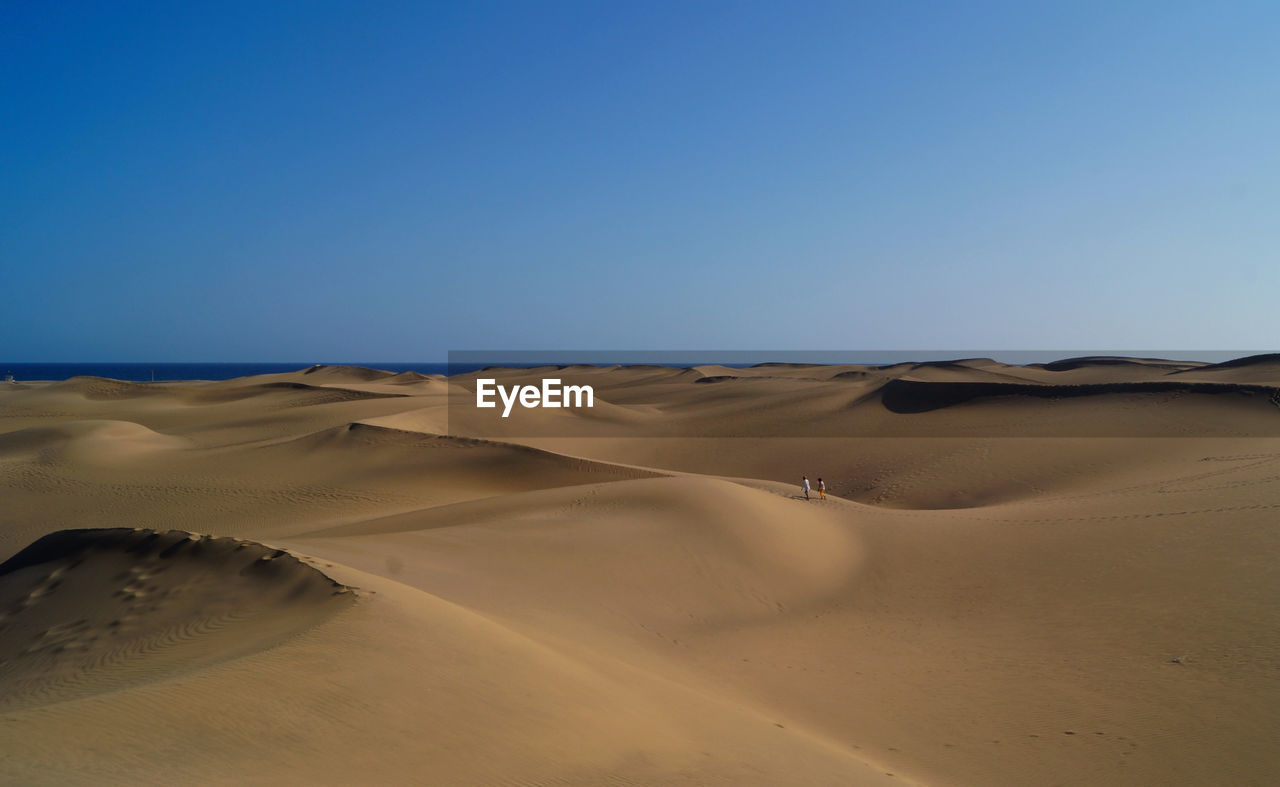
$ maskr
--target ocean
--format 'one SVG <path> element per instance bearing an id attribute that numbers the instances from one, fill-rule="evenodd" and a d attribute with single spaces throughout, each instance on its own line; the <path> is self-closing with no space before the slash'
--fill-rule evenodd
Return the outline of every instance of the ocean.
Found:
<path id="1" fill-rule="evenodd" d="M 303 370 L 317 364 L 305 362 L 268 363 L 264 362 L 183 363 L 106 363 L 94 362 L 72 363 L 0 363 L 0 375 L 12 375 L 14 381 L 57 381 L 79 376 L 90 376 L 137 382 L 189 380 L 223 380 L 256 375 L 285 373 Z M 457 375 L 478 371 L 491 366 L 503 366 L 511 368 L 526 368 L 549 364 L 544 360 L 535 361 L 517 360 L 501 362 L 490 361 L 439 363 L 399 362 L 336 362 L 324 365 L 358 366 L 394 372 L 414 371 L 423 374 Z M 673 363 L 668 365 L 696 365 Z"/>
<path id="2" fill-rule="evenodd" d="M 49 380 L 64 380 L 78 376 L 93 376 L 134 382 L 188 380 L 223 380 L 246 376 L 293 372 L 316 365 L 310 362 L 266 363 L 0 363 L 0 374 L 13 376 L 14 381 Z M 396 372 L 411 371 L 427 374 L 463 373 L 480 369 L 484 365 L 475 365 L 474 370 L 466 365 L 441 363 L 419 363 L 357 362 L 340 364 L 368 367 Z"/>

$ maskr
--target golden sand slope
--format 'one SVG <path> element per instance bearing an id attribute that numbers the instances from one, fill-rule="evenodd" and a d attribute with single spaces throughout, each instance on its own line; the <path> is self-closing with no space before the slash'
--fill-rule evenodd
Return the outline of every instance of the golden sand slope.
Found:
<path id="1" fill-rule="evenodd" d="M 231 381 L 144 385 L 88 379 L 0 388 L 0 558 L 64 528 L 127 527 L 58 537 L 0 569 L 1 780 L 16 782 L 409 782 L 443 784 L 1267 784 L 1280 765 L 1279 608 L 1280 443 L 1272 356 L 1216 365 L 1096 357 L 1022 368 L 980 359 L 883 367 L 628 368 L 555 370 L 596 384 L 597 411 L 537 413 L 549 436 L 469 434 L 447 396 L 466 382 L 336 367 Z M 137 534 L 134 525 L 269 541 L 290 553 L 220 538 Z M 835 495 L 822 503 L 798 497 L 799 474 L 824 478 Z M 534 380 L 536 371 L 493 371 L 505 381 Z"/>
<path id="2" fill-rule="evenodd" d="M 349 591 L 287 553 L 252 542 L 196 535 L 185 532 L 119 529 L 62 530 L 45 536 L 0 565 L 0 713 L 44 705 L 116 690 L 265 649 L 293 633 L 306 629 L 346 605 Z"/>

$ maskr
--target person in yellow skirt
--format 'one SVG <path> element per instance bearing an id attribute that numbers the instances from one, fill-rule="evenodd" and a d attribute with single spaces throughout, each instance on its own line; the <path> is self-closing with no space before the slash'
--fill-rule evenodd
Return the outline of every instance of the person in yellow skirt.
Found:
<path id="1" fill-rule="evenodd" d="M 819 495 L 820 499 L 825 500 L 826 496 L 825 494 L 826 488 L 825 484 L 822 478 L 820 476 L 817 480 L 817 488 Z"/>

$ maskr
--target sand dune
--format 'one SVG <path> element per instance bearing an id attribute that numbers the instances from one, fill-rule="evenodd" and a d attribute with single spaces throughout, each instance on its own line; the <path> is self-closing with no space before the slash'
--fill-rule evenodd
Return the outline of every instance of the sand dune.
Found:
<path id="1" fill-rule="evenodd" d="M 316 380 L 354 382 L 358 381 L 367 382 L 390 379 L 396 376 L 394 373 L 382 370 L 350 365 L 332 365 L 318 364 L 302 371 L 299 375 Z"/>
<path id="2" fill-rule="evenodd" d="M 1229 397 L 1234 400 L 1225 408 L 1214 408 L 1203 427 L 1211 434 L 1222 434 L 1226 424 L 1221 409 L 1245 415 L 1244 434 L 1274 434 L 1280 421 L 1280 392 L 1272 386 L 1229 383 L 1203 383 L 1180 381 L 1149 381 L 1056 385 L 958 381 L 946 382 L 929 382 L 899 378 L 887 382 L 878 391 L 880 402 L 889 412 L 916 414 L 960 406 L 976 401 L 995 398 L 1036 399 L 1054 402 L 1083 398 L 1093 399 L 1090 410 L 1095 411 L 1108 404 L 1103 400 L 1123 397 L 1162 408 L 1164 417 L 1187 415 L 1187 405 L 1196 406 L 1205 397 Z M 1092 411 L 1079 420 L 1102 424 L 1106 431 L 1097 436 L 1129 436 L 1144 433 L 1131 415 L 1124 425 L 1099 420 Z M 1041 421 L 1026 430 L 1034 437 L 1035 430 L 1048 425 Z M 1073 426 L 1077 435 L 1087 426 Z M 1167 432 L 1167 426 L 1154 434 Z M 1190 425 L 1196 422 L 1190 418 L 1186 418 Z"/>
<path id="3" fill-rule="evenodd" d="M 48 521 L 64 527 L 139 526 L 154 528 L 177 527 L 220 535 L 269 538 L 389 513 L 542 488 L 653 476 L 653 471 L 564 456 L 525 446 L 429 434 L 355 422 L 303 434 L 194 450 L 190 438 L 159 434 L 136 423 L 80 420 L 0 434 L 0 488 L 5 498 L 6 528 L 0 532 L 0 547 L 16 549 L 46 531 Z"/>
<path id="4" fill-rule="evenodd" d="M 333 365 L 240 380 L 145 384 L 87 378 L 1 387 L 0 391 L 0 630 L 0 780 L 13 783 L 218 782 L 501 784 L 1267 784 L 1280 764 L 1272 733 L 1280 726 L 1277 551 L 1280 472 L 1275 355 L 1217 364 L 1102 357 L 1018 367 L 983 358 L 877 366 L 556 367 L 483 372 L 510 384 L 553 375 L 595 386 L 597 409 L 532 412 L 523 422 L 487 424 L 457 406 L 476 374 L 446 379 Z M 826 479 L 831 499 L 806 501 L 797 492 L 800 473 Z"/>
<path id="5" fill-rule="evenodd" d="M 1263 354 L 1250 356 L 1216 364 L 1203 365 L 1174 371 L 1169 373 L 1183 379 L 1192 379 L 1219 382 L 1226 382 L 1280 385 L 1280 354 Z"/>
<path id="6" fill-rule="evenodd" d="M 0 461 L 20 458 L 37 461 L 42 464 L 83 461 L 94 464 L 109 464 L 132 456 L 188 448 L 191 444 L 182 438 L 161 434 L 138 424 L 126 421 L 102 420 L 61 421 L 47 426 L 37 426 L 0 434 Z"/>
<path id="7" fill-rule="evenodd" d="M 48 386 L 48 390 L 76 394 L 90 400 L 132 399 L 157 394 L 163 391 L 144 384 L 89 376 L 80 376 Z"/>
<path id="8" fill-rule="evenodd" d="M 463 506 L 446 514 L 399 517 L 395 527 L 300 539 L 297 547 L 394 577 L 568 649 L 605 652 L 681 683 L 710 687 L 739 703 L 772 709 L 784 723 L 830 740 L 853 741 L 872 761 L 914 760 L 914 775 L 930 782 L 991 783 L 1105 780 L 1134 782 L 1247 780 L 1275 713 L 1251 691 L 1266 694 L 1279 642 L 1251 624 L 1277 586 L 1264 565 L 1276 536 L 1252 522 L 1278 503 L 1247 503 L 1215 513 L 1216 530 L 1203 528 L 1204 513 L 1185 506 L 1197 494 L 1151 489 L 1108 496 L 972 509 L 963 514 L 884 510 L 834 501 L 824 508 L 791 500 L 785 488 L 754 489 L 692 477 L 546 491 Z M 1171 738 L 1197 750 L 1195 767 L 1169 758 Z M 1220 719 L 1237 714 L 1228 732 Z"/>
<path id="9" fill-rule="evenodd" d="M 0 566 L 0 713 L 80 698 L 166 677 L 264 649 L 344 608 L 350 591 L 285 552 L 250 542 L 199 536 L 182 531 L 100 530 L 61 530 L 41 538 Z"/>
<path id="10" fill-rule="evenodd" d="M 809 784 L 900 784 L 904 781 L 806 732 L 779 725 L 774 717 L 606 658 L 570 653 L 440 598 L 370 574 L 335 565 L 334 575 L 363 589 L 353 608 L 272 648 L 152 684 L 7 715 L 22 724 L 21 739 L 32 743 L 18 762 L 6 761 L 6 774 L 39 782 L 126 776 L 164 782 L 219 781 L 353 783 L 403 781 L 448 784 L 720 784 L 801 782 Z M 65 756 L 66 748 L 37 745 L 72 734 L 85 750 L 121 752 L 123 756 L 86 761 Z"/>
<path id="11" fill-rule="evenodd" d="M 1204 365 L 1146 359 L 1085 358 L 1038 366 L 1010 366 L 986 359 L 877 366 L 804 367 L 793 365 L 764 365 L 743 369 L 709 367 L 661 372 L 631 368 L 580 373 L 569 367 L 555 371 L 568 384 L 589 384 L 595 387 L 597 406 L 591 411 L 516 410 L 506 418 L 470 406 L 475 397 L 462 380 L 451 383 L 449 432 L 505 439 L 564 437 L 967 437 L 1075 437 L 1255 436 L 1277 434 L 1280 394 L 1267 378 L 1267 361 L 1229 369 L 1234 378 L 1193 377 Z M 530 370 L 489 370 L 503 384 L 524 384 L 540 378 Z M 1256 368 L 1263 377 L 1251 384 L 1238 375 L 1238 368 Z M 1238 401 L 1213 403 L 1214 396 L 1235 397 Z"/>

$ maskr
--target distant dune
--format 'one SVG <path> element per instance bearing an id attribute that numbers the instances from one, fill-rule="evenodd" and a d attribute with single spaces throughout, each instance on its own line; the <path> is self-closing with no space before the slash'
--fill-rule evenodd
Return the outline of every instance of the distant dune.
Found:
<path id="1" fill-rule="evenodd" d="M 80 376 L 48 386 L 54 390 L 78 394 L 90 400 L 101 400 L 124 399 L 152 396 L 163 392 L 145 384 L 96 377 Z"/>
<path id="2" fill-rule="evenodd" d="M 1177 371 L 1172 373 L 1182 376 L 1214 381 L 1248 383 L 1265 383 L 1273 385 L 1280 385 L 1280 354 L 1262 354 L 1237 359 L 1217 364 L 1205 365 Z"/>
<path id="3" fill-rule="evenodd" d="M 537 785 L 1269 784 L 1278 769 L 1280 534 L 1280 356 L 1265 354 L 1217 365 L 1101 356 L 1019 367 L 983 358 L 875 365 L 648 366 L 499 368 L 449 378 L 335 365 L 224 381 L 133 383 L 93 378 L 0 387 L 0 778 L 5 783 L 392 783 Z M 526 385 L 548 376 L 594 386 L 596 406 L 482 420 L 469 387 L 478 375 Z M 803 499 L 801 475 L 826 483 L 828 499 Z"/>
<path id="4" fill-rule="evenodd" d="M 1258 385 L 1220 384 L 1184 382 L 1125 382 L 1067 385 L 1047 385 L 992 382 L 930 382 L 898 378 L 886 383 L 881 390 L 881 400 L 886 408 L 895 413 L 916 413 L 945 408 L 988 397 L 1030 397 L 1044 399 L 1099 397 L 1118 394 L 1176 394 L 1257 396 L 1266 399 L 1274 398 L 1280 406 L 1280 396 L 1275 388 Z"/>
<path id="5" fill-rule="evenodd" d="M 301 375 L 315 379 L 334 380 L 349 382 L 369 382 L 394 378 L 396 374 L 388 371 L 357 366 L 343 365 L 315 365 L 302 371 Z"/>
<path id="6" fill-rule="evenodd" d="M 1243 357 L 1215 364 L 1201 365 L 1195 368 L 1203 372 L 1210 372 L 1227 369 L 1250 369 L 1270 371 L 1280 365 L 1280 353 L 1270 353 Z"/>

